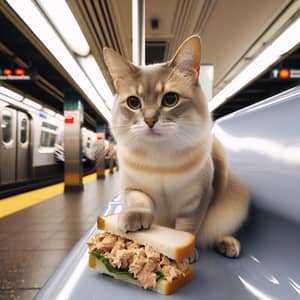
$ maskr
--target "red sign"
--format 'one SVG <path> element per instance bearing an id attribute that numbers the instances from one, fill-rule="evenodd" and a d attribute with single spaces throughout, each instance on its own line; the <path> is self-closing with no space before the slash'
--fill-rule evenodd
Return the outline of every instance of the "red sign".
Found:
<path id="1" fill-rule="evenodd" d="M 64 118 L 65 116 L 64 123 L 67 124 L 73 124 L 75 121 L 75 119 L 77 112 L 76 110 L 65 110 L 64 113 Z"/>
<path id="2" fill-rule="evenodd" d="M 97 137 L 97 140 L 104 140 L 105 138 L 105 132 L 98 132 L 96 133 Z"/>
<path id="3" fill-rule="evenodd" d="M 74 117 L 68 118 L 65 117 L 65 123 L 68 124 L 73 124 L 74 122 Z"/>

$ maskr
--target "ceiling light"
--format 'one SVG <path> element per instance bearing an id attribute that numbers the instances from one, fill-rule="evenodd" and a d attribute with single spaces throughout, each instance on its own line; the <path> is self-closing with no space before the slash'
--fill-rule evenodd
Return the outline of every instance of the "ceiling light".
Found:
<path id="1" fill-rule="evenodd" d="M 132 8 L 131 12 L 132 16 L 132 61 L 135 65 L 145 65 L 145 1 L 143 0 L 132 0 L 131 3 Z"/>
<path id="2" fill-rule="evenodd" d="M 113 101 L 113 95 L 95 59 L 93 55 L 89 55 L 88 57 L 80 58 L 78 59 L 81 65 L 92 83 L 104 100 L 110 109 L 112 107 Z"/>
<path id="3" fill-rule="evenodd" d="M 25 98 L 23 102 L 23 103 L 28 105 L 38 110 L 42 109 L 42 105 L 39 104 L 27 98 Z"/>
<path id="4" fill-rule="evenodd" d="M 42 0 L 38 0 L 38 2 L 51 21 L 62 37 L 67 44 L 69 48 L 77 54 L 81 56 L 86 56 L 90 52 L 90 48 L 73 14 L 65 0 L 56 1 Z"/>
<path id="5" fill-rule="evenodd" d="M 275 39 L 271 46 L 273 46 L 273 51 L 275 51 L 278 56 L 282 55 L 286 53 L 296 46 L 299 43 L 300 39 L 300 16 L 296 21 L 289 26 L 279 37 Z"/>
<path id="6" fill-rule="evenodd" d="M 300 41 L 300 18 L 299 18 L 290 26 L 275 40 L 264 50 L 251 62 L 227 85 L 209 102 L 209 110 L 212 111 L 224 103 L 227 99 L 233 95 L 258 76 L 270 66 L 280 59 L 280 57 L 295 47 Z"/>
<path id="7" fill-rule="evenodd" d="M 19 101 L 23 100 L 24 97 L 21 95 L 13 91 L 2 86 L 0 88 L 0 93 L 1 93 L 15 100 Z"/>
<path id="8" fill-rule="evenodd" d="M 9 4 L 16 12 L 26 24 L 48 49 L 69 74 L 82 90 L 94 106 L 103 116 L 108 122 L 111 120 L 111 113 L 83 71 L 57 34 L 37 7 L 31 0 L 24 1 L 14 0 L 6 0 Z"/>

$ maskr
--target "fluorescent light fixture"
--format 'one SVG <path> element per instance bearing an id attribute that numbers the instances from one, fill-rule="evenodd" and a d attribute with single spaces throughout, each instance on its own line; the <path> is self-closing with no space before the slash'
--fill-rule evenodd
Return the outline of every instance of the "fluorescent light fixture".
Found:
<path id="1" fill-rule="evenodd" d="M 95 107 L 103 116 L 108 122 L 111 120 L 111 113 L 77 62 L 54 30 L 33 1 L 29 0 L 25 0 L 21 1 L 17 0 L 6 0 L 9 4 L 26 24 L 48 49 L 78 85 L 93 104 Z"/>
<path id="2" fill-rule="evenodd" d="M 5 95 L 13 99 L 14 100 L 20 101 L 23 100 L 24 97 L 21 95 L 13 91 L 2 86 L 0 88 L 0 93 Z"/>
<path id="3" fill-rule="evenodd" d="M 27 98 L 25 98 L 23 102 L 23 103 L 28 105 L 38 110 L 42 109 L 42 105 L 39 104 Z"/>
<path id="4" fill-rule="evenodd" d="M 275 62 L 280 59 L 280 57 L 296 46 L 300 41 L 300 17 L 295 22 L 290 25 L 285 31 L 264 50 L 251 62 L 227 85 L 209 102 L 209 110 L 212 111 L 218 107 L 226 101 L 229 97 L 233 95 L 237 92 L 243 87 L 259 75 Z"/>
<path id="5" fill-rule="evenodd" d="M 48 114 L 51 116 L 55 116 L 56 113 L 54 111 L 44 107 L 43 110 Z"/>
<path id="6" fill-rule="evenodd" d="M 111 108 L 113 103 L 113 95 L 100 69 L 93 55 L 88 55 L 90 56 L 79 58 L 78 57 L 79 62 L 83 68 L 86 74 L 104 100 L 108 107 Z"/>
<path id="7" fill-rule="evenodd" d="M 69 48 L 77 54 L 81 56 L 86 56 L 90 52 L 90 48 L 73 14 L 65 0 L 54 1 L 44 0 L 38 0 L 38 2 L 51 21 L 62 37 L 67 44 Z"/>
<path id="8" fill-rule="evenodd" d="M 133 0 L 131 1 L 132 11 L 131 9 L 132 15 L 132 62 L 136 65 L 144 65 L 145 63 L 145 1 L 143 0 Z"/>

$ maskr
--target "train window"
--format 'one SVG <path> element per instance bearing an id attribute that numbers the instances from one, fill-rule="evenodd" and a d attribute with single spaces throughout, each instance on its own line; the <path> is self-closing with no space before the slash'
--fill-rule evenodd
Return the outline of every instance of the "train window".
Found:
<path id="1" fill-rule="evenodd" d="M 56 141 L 57 135 L 57 126 L 50 124 L 46 122 L 42 122 L 41 130 L 40 145 L 42 147 L 54 147 Z"/>
<path id="2" fill-rule="evenodd" d="M 2 121 L 1 125 L 2 131 L 2 139 L 4 143 L 9 143 L 12 139 L 12 112 L 8 110 L 3 110 L 2 115 Z"/>
<path id="3" fill-rule="evenodd" d="M 22 144 L 23 142 L 23 144 L 27 142 L 27 138 L 28 124 L 27 119 L 23 118 L 21 122 L 20 133 L 20 138 Z"/>
<path id="4" fill-rule="evenodd" d="M 43 128 L 47 128 L 55 131 L 57 130 L 57 126 L 51 124 L 46 122 L 42 122 L 42 126 Z"/>

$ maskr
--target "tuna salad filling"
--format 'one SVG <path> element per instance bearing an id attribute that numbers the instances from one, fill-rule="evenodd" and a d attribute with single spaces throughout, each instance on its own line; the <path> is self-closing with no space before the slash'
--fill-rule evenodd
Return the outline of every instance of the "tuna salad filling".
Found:
<path id="1" fill-rule="evenodd" d="M 165 279 L 170 282 L 184 275 L 189 265 L 188 259 L 181 262 L 177 262 L 161 254 L 148 245 L 144 246 L 136 243 L 131 240 L 105 232 L 95 234 L 87 243 L 90 251 L 89 253 L 94 256 L 103 263 L 109 272 L 113 273 L 126 275 L 136 280 L 145 288 L 155 288 L 160 279 Z"/>

